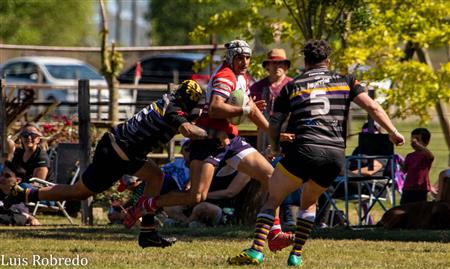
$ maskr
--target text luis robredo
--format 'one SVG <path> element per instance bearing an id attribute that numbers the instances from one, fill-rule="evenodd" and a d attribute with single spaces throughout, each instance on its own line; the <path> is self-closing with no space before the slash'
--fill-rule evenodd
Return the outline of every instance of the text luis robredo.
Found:
<path id="1" fill-rule="evenodd" d="M 76 255 L 71 257 L 59 257 L 51 254 L 49 255 L 32 255 L 29 257 L 18 255 L 16 256 L 0 255 L 0 267 L 7 266 L 11 267 L 20 266 L 72 266 L 70 267 L 77 266 L 86 266 L 90 263 L 87 258 L 80 257 L 80 255 Z"/>

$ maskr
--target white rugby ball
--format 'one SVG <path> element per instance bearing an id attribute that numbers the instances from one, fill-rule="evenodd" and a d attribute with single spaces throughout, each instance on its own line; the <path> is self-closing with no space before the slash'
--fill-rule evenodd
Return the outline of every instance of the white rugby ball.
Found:
<path id="1" fill-rule="evenodd" d="M 242 88 L 238 88 L 231 93 L 228 99 L 227 103 L 234 106 L 244 107 L 247 106 L 248 102 L 249 102 L 249 98 L 248 96 Z M 238 125 L 245 120 L 246 116 L 242 115 L 236 116 L 228 119 L 230 123 L 235 124 L 233 125 Z"/>

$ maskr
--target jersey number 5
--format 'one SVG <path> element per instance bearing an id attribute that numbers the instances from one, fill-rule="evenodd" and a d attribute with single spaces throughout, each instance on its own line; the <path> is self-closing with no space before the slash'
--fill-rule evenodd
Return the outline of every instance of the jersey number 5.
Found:
<path id="1" fill-rule="evenodd" d="M 326 91 L 322 90 L 313 90 L 310 95 L 311 104 L 315 104 L 320 103 L 318 104 L 323 104 L 323 106 L 324 107 L 311 110 L 311 114 L 312 116 L 319 115 L 325 115 L 329 113 L 330 109 L 330 104 L 329 100 L 326 96 Z"/>

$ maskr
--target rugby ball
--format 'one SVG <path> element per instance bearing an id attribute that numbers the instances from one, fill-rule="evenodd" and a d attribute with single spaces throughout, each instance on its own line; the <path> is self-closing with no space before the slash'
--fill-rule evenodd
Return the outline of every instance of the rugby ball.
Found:
<path id="1" fill-rule="evenodd" d="M 248 96 L 242 88 L 238 88 L 231 93 L 228 99 L 227 103 L 234 106 L 238 106 L 243 107 L 247 106 L 248 102 L 249 102 L 249 98 Z M 228 119 L 230 123 L 235 124 L 233 125 L 238 125 L 245 120 L 246 116 L 242 115 L 236 116 Z"/>

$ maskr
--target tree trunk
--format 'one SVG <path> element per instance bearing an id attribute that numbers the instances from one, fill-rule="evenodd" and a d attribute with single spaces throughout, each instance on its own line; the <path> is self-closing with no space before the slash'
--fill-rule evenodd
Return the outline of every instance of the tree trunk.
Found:
<path id="1" fill-rule="evenodd" d="M 106 81 L 108 85 L 109 95 L 109 117 L 108 117 L 111 122 L 111 126 L 117 124 L 119 118 L 118 105 L 119 94 L 118 91 L 118 83 L 115 77 L 112 69 L 113 61 L 112 57 L 113 57 L 115 50 L 115 44 L 113 43 L 112 51 L 110 51 L 107 45 L 108 35 L 108 21 L 104 1 L 100 0 L 100 8 L 102 25 L 101 38 L 101 57 L 102 73 L 105 77 Z"/>

